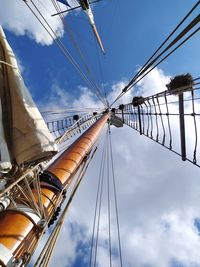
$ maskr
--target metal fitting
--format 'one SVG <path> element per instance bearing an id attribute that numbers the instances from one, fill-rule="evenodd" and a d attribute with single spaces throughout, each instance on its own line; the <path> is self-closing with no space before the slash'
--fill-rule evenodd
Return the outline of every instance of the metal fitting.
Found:
<path id="1" fill-rule="evenodd" d="M 8 205 L 9 206 L 11 201 L 10 200 L 8 197 L 1 197 L 0 200 L 0 211 L 2 211 L 6 209 L 7 209 Z"/>

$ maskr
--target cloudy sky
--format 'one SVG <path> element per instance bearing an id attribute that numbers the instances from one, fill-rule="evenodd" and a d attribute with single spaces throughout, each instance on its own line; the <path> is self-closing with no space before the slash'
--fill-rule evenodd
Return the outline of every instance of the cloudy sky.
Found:
<path id="1" fill-rule="evenodd" d="M 123 264 L 127 267 L 200 267 L 200 238 L 198 224 L 198 217 L 200 222 L 200 184 L 199 169 L 188 162 L 182 162 L 179 157 L 129 128 L 125 126 L 119 129 L 111 128 L 118 198 Z M 180 0 L 158 1 L 160 0 L 146 1 L 128 0 L 124 1 L 114 0 L 104 0 L 94 7 L 95 20 L 106 51 L 106 56 L 102 55 L 96 43 L 84 12 L 72 12 L 66 17 L 67 23 L 82 52 L 96 82 L 103 87 L 110 100 L 115 98 L 139 68 L 194 4 L 193 0 L 184 1 Z M 94 107 L 101 105 L 72 65 L 64 57 L 56 45 L 32 15 L 22 0 L 1 0 L 0 23 L 5 30 L 7 37 L 17 56 L 25 82 L 34 99 L 41 109 L 60 107 Z M 77 193 L 71 206 L 50 266 L 64 267 L 68 266 L 77 267 L 83 267 L 88 266 L 95 198 L 102 146 L 91 165 Z M 189 72 L 195 77 L 199 77 L 200 70 L 199 63 L 200 56 L 199 51 L 200 38 L 198 34 L 144 79 L 137 88 L 137 92 L 145 96 L 165 90 L 165 85 L 172 76 Z M 60 20 L 50 16 L 55 11 L 50 0 L 41 1 L 34 0 L 37 5 L 80 66 L 84 67 L 68 33 L 66 33 Z M 104 195 L 97 260 L 99 267 L 109 266 L 109 256 L 107 247 L 108 233 L 108 222 L 106 204 L 106 196 Z M 114 211 L 112 209 L 112 227 L 113 245 L 117 244 Z M 134 90 L 121 99 L 121 103 L 128 103 L 135 94 Z M 113 253 L 113 267 L 120 266 L 118 253 Z M 74 0 L 69 2 L 74 6 Z"/>

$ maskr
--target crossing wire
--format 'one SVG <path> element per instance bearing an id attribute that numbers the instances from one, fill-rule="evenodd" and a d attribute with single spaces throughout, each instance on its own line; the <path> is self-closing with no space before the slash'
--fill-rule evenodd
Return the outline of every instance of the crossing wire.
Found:
<path id="1" fill-rule="evenodd" d="M 90 72 L 90 70 L 85 60 L 85 58 L 79 46 L 78 45 L 72 32 L 70 29 L 69 25 L 68 25 L 64 16 L 62 13 L 60 13 L 58 14 L 61 20 L 66 31 L 67 31 L 72 42 L 80 57 L 82 62 L 83 62 L 83 64 L 88 72 L 89 74 Z M 55 8 L 57 12 L 60 12 L 61 10 L 60 6 L 55 0 L 51 0 L 51 1 Z"/>
<path id="2" fill-rule="evenodd" d="M 101 213 L 102 201 L 103 189 L 104 179 L 105 163 L 105 159 L 106 151 L 107 147 L 105 146 L 106 147 L 104 151 L 103 162 L 101 175 L 101 179 L 100 194 L 98 207 L 97 224 L 96 235 L 96 239 L 94 251 L 94 264 L 93 266 L 95 267 L 97 262 L 97 253 L 98 247 L 99 233 L 100 221 Z"/>
<path id="3" fill-rule="evenodd" d="M 120 267 L 122 267 L 122 260 L 121 243 L 120 232 L 119 219 L 118 210 L 117 197 L 114 167 L 113 156 L 110 128 L 108 123 L 108 127 L 104 141 L 102 154 L 101 159 L 99 175 L 97 190 L 96 197 L 95 209 L 93 222 L 93 226 L 90 251 L 89 267 L 94 267 L 98 266 L 97 259 L 99 239 L 100 225 L 101 218 L 102 212 L 101 213 L 102 207 L 103 195 L 104 189 L 106 185 L 104 180 L 107 179 L 107 204 L 108 226 L 108 247 L 109 263 L 109 267 L 113 267 L 112 250 L 112 246 L 111 223 L 111 186 L 112 186 L 114 197 L 114 208 L 116 219 L 117 232 L 118 244 L 119 255 Z M 111 181 L 112 178 L 112 183 Z"/>
<path id="4" fill-rule="evenodd" d="M 102 95 L 102 94 L 99 87 L 97 85 L 94 80 L 94 76 L 92 72 L 92 71 L 89 66 L 86 62 L 85 58 L 80 48 L 77 43 L 73 34 L 70 29 L 69 25 L 68 25 L 64 16 L 61 12 L 61 15 L 59 12 L 59 16 L 67 32 L 68 32 L 73 44 L 77 51 L 80 57 L 82 62 L 86 69 L 88 74 L 89 75 L 92 82 L 94 86 L 100 95 Z M 57 11 L 57 12 L 61 11 L 60 5 L 54 0 L 51 0 L 54 6 Z M 104 100 L 106 101 L 105 98 Z"/>
<path id="5" fill-rule="evenodd" d="M 111 163 L 112 177 L 114 193 L 114 200 L 115 210 L 117 226 L 118 244 L 119 252 L 120 262 L 120 266 L 122 267 L 123 264 L 122 259 L 121 239 L 120 231 L 119 218 L 118 206 L 117 199 L 116 181 L 114 167 L 113 151 L 111 137 L 110 125 L 109 128 L 109 145 L 110 153 Z"/>
<path id="6" fill-rule="evenodd" d="M 110 150 L 109 152 L 108 139 L 108 134 L 110 130 L 108 125 L 107 138 L 107 147 L 108 145 L 107 154 L 107 193 L 108 215 L 108 227 L 109 243 L 109 257 L 110 263 L 109 261 L 110 267 L 112 267 L 112 252 L 111 235 L 111 217 L 110 200 L 110 172 L 109 163 L 110 165 L 109 158 L 109 154 Z"/>
<path id="7" fill-rule="evenodd" d="M 106 139 L 105 137 L 104 142 L 102 156 L 101 155 L 100 169 L 98 183 L 96 196 L 96 200 L 94 216 L 93 225 L 92 236 L 90 250 L 89 267 L 92 267 L 92 263 L 93 249 L 95 238 L 95 232 L 96 222 L 98 206 L 99 199 L 101 195 L 101 193 L 102 185 L 101 187 L 102 181 L 102 175 L 103 167 L 105 163 L 105 145 Z"/>
<path id="8" fill-rule="evenodd" d="M 186 15 L 181 21 L 169 35 L 158 48 L 153 54 L 147 61 L 139 71 L 130 82 L 127 86 L 128 87 L 135 78 L 138 77 L 147 65 L 161 49 L 167 42 L 172 36 L 180 27 L 190 15 L 197 7 L 199 5 L 200 1 L 198 1 L 194 6 Z"/>
<path id="9" fill-rule="evenodd" d="M 185 27 L 179 35 L 155 58 L 154 57 L 161 49 L 177 30 L 183 23 L 192 13 L 198 6 L 200 2 L 199 0 L 194 6 L 181 21 L 169 35 L 159 47 L 148 60 L 143 66 L 140 70 L 131 80 L 122 90 L 122 91 L 118 96 L 113 102 L 111 106 L 117 101 L 127 92 L 135 85 L 154 69 L 157 66 L 161 63 L 187 41 L 195 34 L 200 30 L 200 26 L 176 47 L 170 52 L 154 66 L 151 68 L 152 65 L 157 62 L 159 58 L 175 44 L 184 36 L 195 26 L 199 23 L 200 19 L 200 15 L 198 15 L 193 19 L 191 23 Z"/>
<path id="10" fill-rule="evenodd" d="M 180 47 L 194 35 L 200 30 L 200 27 L 199 27 L 194 31 L 186 38 L 177 46 L 171 51 L 155 65 L 151 68 L 149 70 L 147 69 L 144 70 L 146 71 L 144 75 L 143 74 L 141 78 L 139 75 L 135 80 L 135 82 L 128 88 L 125 87 L 122 91 L 122 93 L 115 99 L 111 105 L 111 106 L 117 101 L 125 94 L 134 86 L 139 82 L 146 76 L 161 63 L 166 59 Z M 200 14 L 198 17 L 198 23 L 200 20 Z M 140 79 L 137 79 L 138 78 Z"/>
<path id="11" fill-rule="evenodd" d="M 46 24 L 47 26 L 44 25 L 44 24 L 33 9 L 28 3 L 26 0 L 22 0 L 27 6 L 29 9 L 39 22 L 46 31 L 55 42 L 58 46 L 64 55 L 77 70 L 81 76 L 89 86 L 89 88 L 93 89 L 94 92 L 98 99 L 106 106 L 106 103 L 102 96 L 97 92 L 95 87 L 94 86 L 85 74 L 81 69 L 77 62 L 76 62 L 67 49 L 64 45 L 60 38 L 57 35 L 50 25 L 44 17 L 40 11 L 34 3 L 33 0 L 30 0 L 30 1 L 36 10 L 42 18 Z M 50 28 L 48 29 L 47 27 L 48 27 Z"/>
<path id="12" fill-rule="evenodd" d="M 49 263 L 54 249 L 62 227 L 64 222 L 65 217 L 68 211 L 70 205 L 74 197 L 74 196 L 78 189 L 80 185 L 91 162 L 97 150 L 96 146 L 87 162 L 84 162 L 84 163 L 81 170 L 76 182 L 73 187 L 72 191 L 68 200 L 64 208 L 62 213 L 55 226 L 46 243 L 36 261 L 34 265 L 34 267 L 47 267 Z"/>

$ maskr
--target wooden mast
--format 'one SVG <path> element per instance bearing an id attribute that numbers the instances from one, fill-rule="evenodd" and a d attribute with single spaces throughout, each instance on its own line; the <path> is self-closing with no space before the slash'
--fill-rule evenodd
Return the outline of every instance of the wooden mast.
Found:
<path id="1" fill-rule="evenodd" d="M 59 187 L 64 187 L 72 181 L 74 175 L 94 144 L 109 117 L 108 112 L 99 119 L 68 148 L 47 170 L 43 178 L 41 177 L 40 189 L 41 191 L 41 199 L 44 209 L 47 222 L 51 219 L 60 203 L 64 199 L 63 191 L 59 190 Z M 31 256 L 38 242 L 37 242 L 41 234 L 48 225 L 36 215 L 33 210 L 23 206 L 20 202 L 19 205 L 12 209 L 7 209 L 0 213 L 0 266 L 13 266 L 11 262 L 15 262 L 15 266 L 21 266 L 22 262 L 26 262 L 26 259 Z M 34 196 L 36 193 L 33 188 L 32 191 Z"/>

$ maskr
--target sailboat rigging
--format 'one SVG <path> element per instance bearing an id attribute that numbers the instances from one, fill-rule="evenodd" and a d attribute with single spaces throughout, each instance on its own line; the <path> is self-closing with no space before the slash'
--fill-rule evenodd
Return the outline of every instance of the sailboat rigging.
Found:
<path id="1" fill-rule="evenodd" d="M 69 52 L 61 40 L 32 0 L 32 6 L 24 0 L 25 3 L 46 31 L 56 43 L 63 54 L 69 60 L 103 105 L 99 107 L 58 109 L 39 111 L 23 81 L 15 55 L 7 40 L 2 28 L 0 28 L 0 186 L 0 267 L 21 267 L 28 266 L 36 249 L 45 233 L 50 229 L 49 236 L 33 266 L 48 267 L 52 254 L 63 225 L 66 214 L 73 198 L 76 193 L 89 165 L 98 149 L 98 144 L 101 134 L 107 125 L 107 130 L 102 154 L 96 200 L 90 256 L 90 266 L 97 266 L 97 257 L 99 228 L 102 200 L 102 192 L 105 181 L 104 176 L 107 176 L 107 203 L 109 236 L 108 243 L 109 266 L 112 266 L 113 254 L 119 259 L 119 267 L 123 266 L 114 168 L 111 135 L 111 125 L 121 129 L 125 125 L 150 139 L 170 151 L 180 156 L 183 161 L 187 161 L 200 168 L 200 150 L 198 132 L 200 125 L 200 114 L 198 110 L 200 86 L 200 77 L 193 77 L 190 73 L 174 76 L 166 86 L 166 90 L 149 96 L 135 95 L 131 102 L 116 105 L 117 101 L 143 79 L 146 75 L 188 41 L 199 31 L 200 15 L 195 16 L 180 33 L 174 36 L 181 25 L 193 12 L 200 5 L 200 1 L 197 2 L 154 53 L 123 88 L 111 103 L 90 76 L 85 73 Z M 58 12 L 52 16 L 59 15 L 80 8 L 86 13 L 99 45 L 104 54 L 104 48 L 96 28 L 92 11 L 90 5 L 100 1 L 78 0 L 79 6 L 72 8 L 67 0 L 57 0 L 70 8 L 65 11 L 60 11 L 54 0 L 55 7 Z M 117 243 L 118 251 L 116 252 L 111 239 L 112 235 L 111 226 L 111 184 L 113 188 L 113 194 L 117 232 Z M 190 142 L 191 136 L 187 126 L 188 120 L 193 130 L 193 143 Z M 172 135 L 175 131 L 179 133 L 179 137 Z M 68 140 L 73 140 L 69 145 Z"/>

